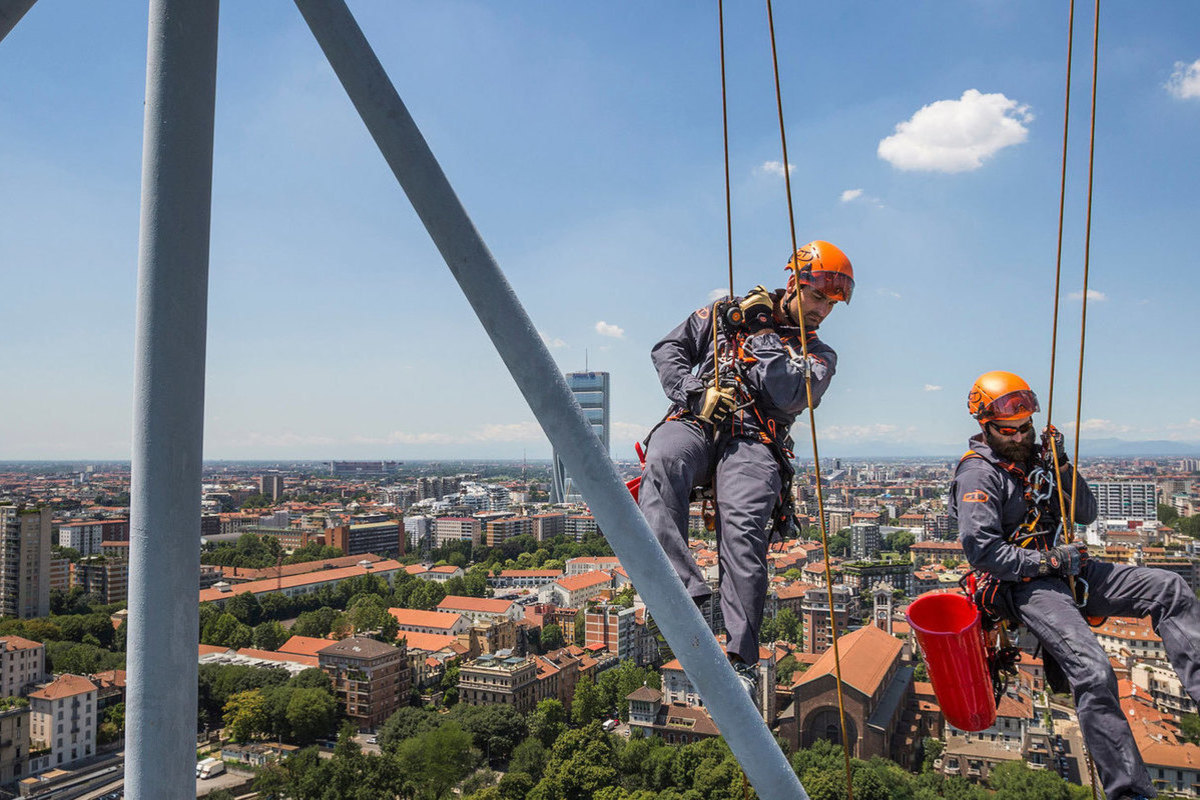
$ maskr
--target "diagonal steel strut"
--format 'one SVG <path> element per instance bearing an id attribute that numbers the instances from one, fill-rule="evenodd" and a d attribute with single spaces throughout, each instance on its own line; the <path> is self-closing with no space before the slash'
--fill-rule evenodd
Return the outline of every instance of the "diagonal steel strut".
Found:
<path id="1" fill-rule="evenodd" d="M 294 0 L 378 146 L 554 447 L 558 450 L 614 550 L 634 582 L 756 790 L 765 800 L 807 800 L 807 795 L 678 578 L 573 397 L 538 333 L 471 221 L 354 18 L 342 0 Z"/>
<path id="2" fill-rule="evenodd" d="M 37 0 L 0 0 L 0 42 L 4 39 Z"/>

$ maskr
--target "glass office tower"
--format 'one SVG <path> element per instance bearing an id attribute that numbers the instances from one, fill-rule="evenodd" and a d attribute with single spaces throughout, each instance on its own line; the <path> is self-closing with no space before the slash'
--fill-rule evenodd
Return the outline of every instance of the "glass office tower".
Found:
<path id="1" fill-rule="evenodd" d="M 610 375 L 606 372 L 587 371 L 567 373 L 565 377 L 568 385 L 594 431 L 601 441 L 605 452 L 610 454 Z M 556 450 L 553 455 L 553 481 L 551 499 L 555 503 L 578 502 L 582 500 Z"/>

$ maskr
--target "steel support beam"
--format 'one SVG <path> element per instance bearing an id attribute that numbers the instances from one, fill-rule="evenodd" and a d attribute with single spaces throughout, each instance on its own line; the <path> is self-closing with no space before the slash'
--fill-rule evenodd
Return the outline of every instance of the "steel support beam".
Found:
<path id="1" fill-rule="evenodd" d="M 150 0 L 137 300 L 131 503 L 128 657 L 129 695 L 126 760 L 126 797 L 136 800 L 194 797 L 197 691 L 199 532 L 205 374 L 206 317 L 219 0 Z"/>
<path id="2" fill-rule="evenodd" d="M 4 39 L 37 0 L 0 0 L 0 42 Z"/>
<path id="3" fill-rule="evenodd" d="M 472 306 L 549 439 L 561 455 L 598 522 L 725 737 L 759 795 L 766 800 L 808 798 L 801 785 L 668 562 L 664 554 L 579 407 L 534 326 L 469 217 L 343 0 L 294 0 L 375 141 Z"/>

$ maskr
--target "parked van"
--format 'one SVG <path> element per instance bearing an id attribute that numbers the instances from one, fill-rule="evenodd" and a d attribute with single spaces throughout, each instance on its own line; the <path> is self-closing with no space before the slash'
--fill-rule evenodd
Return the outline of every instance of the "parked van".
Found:
<path id="1" fill-rule="evenodd" d="M 607 732 L 613 731 L 618 725 L 618 721 L 614 719 L 606 719 L 602 725 L 602 729 Z"/>
<path id="2" fill-rule="evenodd" d="M 219 775 L 225 773 L 225 766 L 224 762 L 218 759 L 209 758 L 204 760 L 211 763 L 206 764 L 198 773 L 199 779 L 208 779 Z"/>

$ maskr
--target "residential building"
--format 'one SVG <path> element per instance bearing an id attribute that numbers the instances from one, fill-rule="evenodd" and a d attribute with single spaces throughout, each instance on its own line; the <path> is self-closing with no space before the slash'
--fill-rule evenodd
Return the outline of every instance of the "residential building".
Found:
<path id="1" fill-rule="evenodd" d="M 345 555 L 350 556 L 374 553 L 386 556 L 403 557 L 406 545 L 403 520 L 388 520 L 390 521 L 335 526 L 325 530 L 325 544 L 341 549 Z"/>
<path id="2" fill-rule="evenodd" d="M 1097 481 L 1088 483 L 1097 501 L 1098 513 L 1097 520 L 1117 519 L 1128 520 L 1134 519 L 1149 520 L 1157 520 L 1157 493 L 1154 481 Z"/>
<path id="3" fill-rule="evenodd" d="M 582 409 L 585 417 L 600 440 L 605 454 L 610 454 L 610 375 L 606 372 L 574 372 L 565 374 L 567 385 Z M 555 503 L 580 502 L 582 498 L 555 448 L 552 458 L 552 478 L 551 501 Z"/>
<path id="4" fill-rule="evenodd" d="M 49 612 L 51 535 L 52 523 L 50 507 L 28 508 L 21 506 L 0 506 L 0 616 L 26 618 L 47 616 Z"/>
<path id="5" fill-rule="evenodd" d="M 565 517 L 564 536 L 577 542 L 582 541 L 588 536 L 599 534 L 600 530 L 593 516 L 589 514 L 578 514 Z"/>
<path id="6" fill-rule="evenodd" d="M 566 513 L 547 513 L 530 517 L 533 524 L 533 534 L 539 542 L 547 540 L 557 536 L 565 534 L 565 527 Z"/>
<path id="7" fill-rule="evenodd" d="M 1105 622 L 1093 629 L 1098 641 L 1108 655 L 1129 665 L 1136 661 L 1148 661 L 1164 665 L 1169 664 L 1161 639 L 1155 631 L 1149 618 L 1115 617 L 1106 618 Z"/>
<path id="8" fill-rule="evenodd" d="M 334 692 L 348 717 L 363 731 L 374 731 L 402 705 L 406 704 L 411 686 L 410 671 L 404 646 L 396 647 L 372 639 L 354 636 L 328 645 L 317 653 L 320 668 L 330 676 Z"/>
<path id="9" fill-rule="evenodd" d="M 26 776 L 29 772 L 28 765 L 30 738 L 30 704 L 24 699 L 12 698 L 0 700 L 0 785 L 7 785 Z"/>
<path id="10" fill-rule="evenodd" d="M 70 589 L 73 566 L 68 558 L 57 558 L 51 557 L 49 561 L 49 587 L 51 591 L 56 589 L 65 592 Z"/>
<path id="11" fill-rule="evenodd" d="M 74 584 L 100 599 L 103 604 L 126 603 L 128 596 L 128 561 L 102 556 L 95 556 L 80 560 L 75 566 Z"/>
<path id="12" fill-rule="evenodd" d="M 502 618 L 513 620 L 519 619 L 524 615 L 520 606 L 511 600 L 482 598 L 448 595 L 438 605 L 437 610 L 442 612 L 457 613 L 463 615 L 473 622 L 485 622 Z"/>
<path id="13" fill-rule="evenodd" d="M 563 577 L 564 573 L 560 570 L 532 569 L 512 569 L 510 570 L 502 570 L 499 576 L 493 575 L 487 578 L 488 585 L 494 588 L 537 588 L 543 586 Z"/>
<path id="14" fill-rule="evenodd" d="M 258 480 L 259 488 L 259 493 L 273 502 L 277 501 L 282 497 L 284 489 L 284 479 L 282 475 L 276 474 L 261 475 Z"/>
<path id="15" fill-rule="evenodd" d="M 1131 682 L 1151 697 L 1155 708 L 1179 717 L 1185 714 L 1197 714 L 1197 705 L 1184 688 L 1174 668 L 1168 665 L 1160 665 L 1149 663 L 1133 663 L 1131 670 Z"/>
<path id="16" fill-rule="evenodd" d="M 358 565 L 298 574 L 286 575 L 234 585 L 223 581 L 199 592 L 199 603 L 212 602 L 221 607 L 230 598 L 238 594 L 249 592 L 259 597 L 274 592 L 280 592 L 289 598 L 317 592 L 322 586 L 336 586 L 344 580 L 369 574 L 375 574 L 385 581 L 389 586 L 393 584 L 396 573 L 403 568 L 397 561 L 389 560 L 374 562 L 364 559 Z"/>
<path id="17" fill-rule="evenodd" d="M 875 558 L 880 553 L 881 545 L 880 526 L 878 522 L 866 521 L 856 521 L 850 525 L 851 558 L 859 560 L 867 560 Z"/>
<path id="18" fill-rule="evenodd" d="M 29 772 L 33 774 L 52 768 L 63 767 L 94 754 L 96 731 L 98 727 L 97 688 L 91 681 L 79 675 L 63 674 L 27 696 L 30 702 L 30 752 L 47 751 L 31 757 Z"/>
<path id="19" fill-rule="evenodd" d="M 46 680 L 45 659 L 45 644 L 16 636 L 11 635 L 0 638 L 0 697 L 14 697 L 23 695 L 28 687 Z"/>
<path id="20" fill-rule="evenodd" d="M 479 519 L 472 517 L 438 517 L 435 521 L 435 538 L 437 547 L 442 547 L 452 542 L 466 541 L 474 545 L 480 545 L 482 538 L 482 525 Z"/>
<path id="21" fill-rule="evenodd" d="M 525 714 L 534 710 L 537 687 L 537 663 L 534 658 L 526 658 L 512 655 L 506 651 L 494 654 L 485 654 L 459 667 L 459 701 L 468 705 L 503 705 L 511 707 L 518 713 Z"/>
<path id="22" fill-rule="evenodd" d="M 703 699 L 686 674 L 678 659 L 673 659 L 661 668 L 663 703 L 668 706 L 680 705 L 701 708 L 705 707 Z M 757 689 L 754 703 L 770 728 L 776 723 L 777 707 L 775 699 L 775 656 L 772 650 L 760 646 L 757 668 Z"/>
<path id="23" fill-rule="evenodd" d="M 589 601 L 599 596 L 602 592 L 613 589 L 613 577 L 609 572 L 596 571 L 578 575 L 563 577 L 545 585 L 539 589 L 539 602 L 550 603 L 566 607 L 581 608 Z"/>
<path id="24" fill-rule="evenodd" d="M 534 532 L 534 526 L 532 518 L 528 517 L 508 516 L 503 518 L 489 520 L 485 525 L 484 540 L 488 546 L 493 547 L 500 546 L 505 540 L 520 536 L 527 535 L 532 536 Z"/>
<path id="25" fill-rule="evenodd" d="M 405 534 L 408 540 L 408 546 L 415 554 L 423 558 L 427 557 L 435 546 L 434 525 L 434 518 L 427 515 L 415 515 L 413 516 L 406 516 L 404 520 Z"/>
<path id="26" fill-rule="evenodd" d="M 611 572 L 620 567 L 620 560 L 614 556 L 601 557 L 583 556 L 569 559 L 565 562 L 566 576 L 573 576 L 599 570 Z"/>
<path id="27" fill-rule="evenodd" d="M 829 590 L 824 587 L 814 587 L 806 590 L 801 607 L 801 618 L 803 629 L 803 653 L 822 654 L 832 646 L 829 599 Z M 850 588 L 842 584 L 836 584 L 832 587 L 834 600 L 834 609 L 833 620 L 840 635 L 847 632 L 852 620 L 857 620 L 860 613 L 858 597 Z"/>
<path id="28" fill-rule="evenodd" d="M 672 745 L 690 744 L 704 739 L 719 736 L 719 731 L 705 708 L 678 703 L 664 702 L 664 693 L 644 685 L 628 695 L 626 699 L 629 705 L 628 722 L 630 729 L 640 729 L 643 737 L 660 736 L 665 743 Z"/>
<path id="29" fill-rule="evenodd" d="M 388 608 L 389 613 L 397 620 L 399 631 L 443 635 L 454 637 L 470 629 L 470 620 L 461 613 L 395 608 Z"/>
<path id="30" fill-rule="evenodd" d="M 585 632 L 584 647 L 599 645 L 622 660 L 629 659 L 642 664 L 642 659 L 637 649 L 637 625 L 635 608 L 610 605 L 599 605 L 587 610 L 585 614 Z"/>

